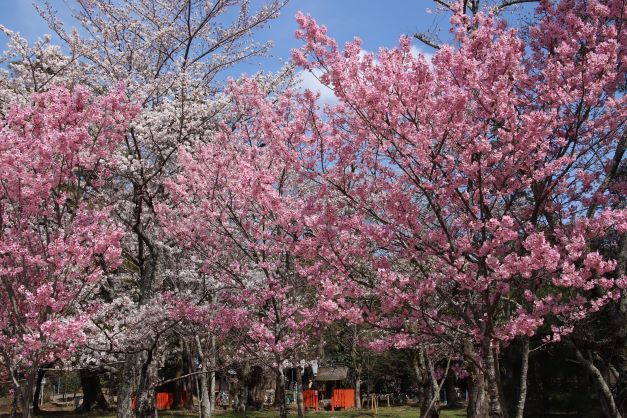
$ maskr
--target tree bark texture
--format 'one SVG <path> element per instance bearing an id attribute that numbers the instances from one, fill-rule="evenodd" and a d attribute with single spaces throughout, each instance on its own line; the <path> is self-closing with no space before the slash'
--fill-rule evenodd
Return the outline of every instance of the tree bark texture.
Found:
<path id="1" fill-rule="evenodd" d="M 83 393 L 83 401 L 77 410 L 80 412 L 89 412 L 97 410 L 103 411 L 108 410 L 109 405 L 102 391 L 100 379 L 100 374 L 96 371 L 85 369 L 81 369 L 79 372 L 79 376 Z"/>
<path id="2" fill-rule="evenodd" d="M 525 337 L 522 342 L 521 366 L 520 379 L 520 392 L 518 397 L 518 401 L 516 409 L 516 418 L 523 418 L 524 414 L 524 410 L 527 392 L 527 380 L 529 361 L 530 345 L 529 338 Z"/>

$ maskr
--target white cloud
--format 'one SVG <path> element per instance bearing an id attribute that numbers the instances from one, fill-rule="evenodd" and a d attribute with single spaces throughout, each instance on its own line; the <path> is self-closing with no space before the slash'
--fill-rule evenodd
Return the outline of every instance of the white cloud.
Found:
<path id="1" fill-rule="evenodd" d="M 338 99 L 332 89 L 322 84 L 318 78 L 323 72 L 317 68 L 312 71 L 302 71 L 298 74 L 299 86 L 302 90 L 308 89 L 314 92 L 320 93 L 319 102 L 323 104 L 335 105 L 338 101 Z"/>
<path id="2" fill-rule="evenodd" d="M 423 55 L 429 64 L 431 65 L 432 57 L 433 59 L 433 55 L 434 54 L 423 51 L 422 49 L 415 45 L 411 45 L 410 52 L 414 57 L 419 57 L 417 56 Z"/>

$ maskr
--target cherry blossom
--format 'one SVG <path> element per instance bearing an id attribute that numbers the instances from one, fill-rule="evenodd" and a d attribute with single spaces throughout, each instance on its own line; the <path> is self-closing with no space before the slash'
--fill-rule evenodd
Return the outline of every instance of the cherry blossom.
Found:
<path id="1" fill-rule="evenodd" d="M 97 288 L 104 273 L 120 266 L 120 242 L 124 232 L 112 219 L 108 208 L 102 202 L 101 187 L 110 180 L 113 150 L 122 139 L 128 123 L 137 111 L 129 102 L 122 87 L 105 96 L 91 99 L 85 89 L 78 87 L 72 91 L 56 87 L 47 92 L 33 95 L 32 104 L 15 106 L 2 121 L 0 153 L 0 242 L 2 291 L 0 295 L 0 345 L 1 363 L 21 397 L 23 416 L 30 416 L 34 382 L 38 368 L 43 364 L 66 358 L 86 339 L 82 330 L 98 306 L 85 304 L 87 296 Z"/>

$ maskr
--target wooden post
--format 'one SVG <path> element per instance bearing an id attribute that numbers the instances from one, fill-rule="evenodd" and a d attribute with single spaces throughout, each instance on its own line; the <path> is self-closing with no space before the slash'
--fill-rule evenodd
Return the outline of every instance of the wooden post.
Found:
<path id="1" fill-rule="evenodd" d="M 378 399 L 376 394 L 370 394 L 368 398 L 369 404 L 369 408 L 370 410 L 374 410 L 374 415 L 378 414 Z"/>

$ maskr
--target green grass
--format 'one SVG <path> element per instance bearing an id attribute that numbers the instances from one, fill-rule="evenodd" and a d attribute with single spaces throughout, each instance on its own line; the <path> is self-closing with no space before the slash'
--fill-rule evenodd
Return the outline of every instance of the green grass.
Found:
<path id="1" fill-rule="evenodd" d="M 379 412 L 376 416 L 373 411 L 366 410 L 360 411 L 352 410 L 331 412 L 327 411 L 313 412 L 306 413 L 305 416 L 315 417 L 355 418 L 373 418 L 378 417 L 385 418 L 389 417 L 410 418 L 416 418 L 420 416 L 420 411 L 418 408 L 406 407 L 392 407 L 390 408 L 379 408 Z M 263 411 L 261 412 L 248 412 L 248 414 L 231 412 L 220 416 L 222 417 L 237 418 L 273 418 L 278 416 L 278 412 L 274 411 Z M 439 415 L 444 418 L 458 418 L 466 417 L 465 411 L 444 411 Z M 295 411 L 290 411 L 290 417 L 296 416 Z"/>
<path id="2" fill-rule="evenodd" d="M 385 407 L 379 408 L 379 412 L 376 416 L 373 411 L 365 410 L 360 411 L 354 410 L 329 412 L 331 411 L 308 411 L 304 416 L 314 418 L 371 418 L 417 418 L 421 415 L 419 409 L 414 407 L 404 406 L 406 407 Z M 280 416 L 276 410 L 267 411 L 249 412 L 218 411 L 217 416 L 224 418 L 274 418 Z M 187 411 L 159 411 L 159 418 L 192 417 L 198 417 L 198 413 Z M 453 411 L 444 410 L 439 416 L 443 418 L 465 418 L 467 412 L 463 410 Z M 103 414 L 98 415 L 89 413 L 88 417 L 99 418 L 115 418 L 115 415 Z M 291 410 L 289 416 L 296 417 L 296 411 Z M 82 415 L 66 415 L 69 417 L 79 417 Z M 55 414 L 54 416 L 61 416 Z"/>
<path id="3" fill-rule="evenodd" d="M 307 412 L 306 415 L 313 418 L 317 417 L 324 418 L 328 417 L 341 418 L 393 418 L 419 418 L 419 409 L 415 407 L 382 407 L 378 409 L 378 413 L 376 416 L 373 411 L 365 410 L 360 411 L 354 410 L 330 412 L 329 411 Z M 231 412 L 219 416 L 226 418 L 274 418 L 278 416 L 277 411 L 263 411 L 259 412 L 250 412 L 246 414 Z M 458 411 L 442 411 L 439 417 L 446 418 L 465 418 L 466 414 L 464 410 Z M 295 411 L 290 411 L 290 417 L 296 417 Z M 159 417 L 163 417 L 160 413 Z"/>
<path id="4" fill-rule="evenodd" d="M 306 417 L 317 418 L 409 418 L 419 418 L 419 408 L 407 406 L 405 407 L 380 407 L 376 416 L 373 411 L 365 410 L 358 411 L 353 410 L 330 412 L 331 411 L 307 412 Z M 278 412 L 275 410 L 243 413 L 238 413 L 230 411 L 218 411 L 217 416 L 223 418 L 273 418 L 278 417 Z M 66 413 L 59 411 L 46 413 L 42 416 L 76 418 L 84 417 L 95 418 L 115 418 L 115 414 L 110 413 L 90 414 L 80 414 Z M 159 411 L 158 418 L 198 417 L 198 413 L 189 411 Z M 439 416 L 443 418 L 466 418 L 465 410 L 448 411 L 444 409 Z M 290 410 L 289 417 L 297 417 L 296 411 Z"/>

